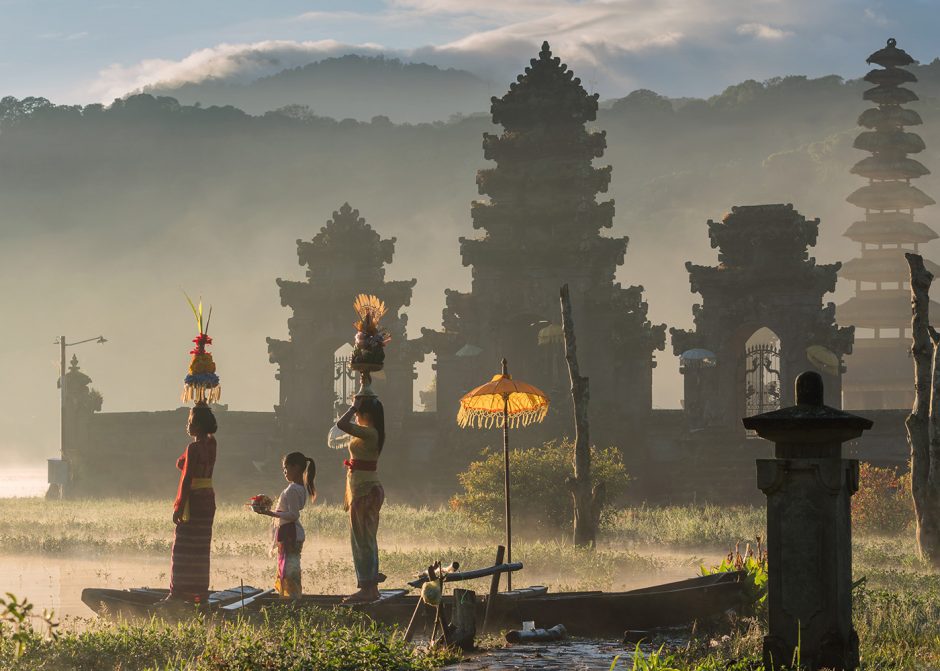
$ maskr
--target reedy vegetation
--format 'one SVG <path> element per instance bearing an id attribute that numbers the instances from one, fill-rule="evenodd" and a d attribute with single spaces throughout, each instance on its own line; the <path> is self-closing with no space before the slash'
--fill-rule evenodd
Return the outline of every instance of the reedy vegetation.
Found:
<path id="1" fill-rule="evenodd" d="M 316 669 L 377 668 L 425 669 L 445 661 L 441 653 L 416 652 L 364 623 L 337 619 L 339 615 L 315 614 L 300 622 L 274 616 L 267 622 L 242 622 L 213 627 L 197 621 L 171 626 L 158 622 L 121 626 L 97 624 L 83 631 L 60 631 L 55 639 L 44 640 L 41 625 L 26 636 L 23 657 L 15 662 L 14 626 L 5 624 L 0 666 L 13 669 L 106 668 L 236 668 L 289 669 L 291 656 Z M 717 565 L 730 547 L 764 535 L 764 513 L 757 507 L 660 507 L 621 509 L 608 520 L 598 552 L 576 550 L 565 540 L 529 540 L 514 546 L 514 555 L 524 562 L 526 583 L 538 578 L 553 590 L 587 588 L 612 589 L 630 576 L 655 581 L 656 571 L 679 568 L 694 576 L 700 563 Z M 854 540 L 855 578 L 866 577 L 866 583 L 855 592 L 855 620 L 861 643 L 863 669 L 940 669 L 940 578 L 918 559 L 910 529 L 898 534 L 857 533 Z M 168 552 L 172 531 L 165 501 L 99 501 L 63 502 L 0 499 L 0 540 L 6 553 L 71 557 L 73 553 L 135 556 Z M 432 559 L 459 560 L 466 566 L 490 564 L 500 531 L 480 526 L 452 509 L 417 509 L 393 505 L 383 510 L 381 537 L 383 570 L 390 576 L 390 584 L 399 584 Z M 661 647 L 657 639 L 642 648 L 640 657 L 627 648 L 614 669 L 678 669 L 682 671 L 759 670 L 760 646 L 766 624 L 760 615 L 698 626 L 687 645 Z M 348 561 L 336 556 L 318 560 L 314 549 L 318 543 L 347 543 L 347 520 L 340 507 L 316 505 L 304 510 L 303 523 L 313 538 L 305 562 L 305 584 L 326 592 L 346 589 L 350 571 Z M 242 558 L 257 568 L 243 577 L 264 584 L 270 577 L 266 523 L 239 505 L 221 505 L 216 519 L 215 550 L 222 556 Z M 316 646 L 299 644 L 301 633 Z M 61 666 L 73 658 L 77 667 Z"/>

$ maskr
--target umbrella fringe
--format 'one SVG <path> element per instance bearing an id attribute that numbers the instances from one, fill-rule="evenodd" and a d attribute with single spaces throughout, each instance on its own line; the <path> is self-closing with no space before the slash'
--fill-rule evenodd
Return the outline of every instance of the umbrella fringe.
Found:
<path id="1" fill-rule="evenodd" d="M 483 429 L 496 428 L 502 428 L 504 424 L 504 416 L 501 410 L 497 411 L 468 408 L 461 406 L 457 418 L 457 423 L 461 428 L 474 427 Z M 509 415 L 509 428 L 519 428 L 543 421 L 548 411 L 548 403 L 534 409 L 514 412 Z"/>

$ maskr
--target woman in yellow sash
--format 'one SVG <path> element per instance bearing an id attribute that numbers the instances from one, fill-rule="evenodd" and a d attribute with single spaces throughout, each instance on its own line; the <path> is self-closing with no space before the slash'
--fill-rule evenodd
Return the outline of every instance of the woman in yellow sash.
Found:
<path id="1" fill-rule="evenodd" d="M 171 556 L 171 572 L 170 597 L 198 602 L 207 600 L 209 592 L 209 581 L 212 528 L 216 507 L 211 478 L 216 458 L 217 445 L 214 435 L 217 430 L 217 423 L 210 407 L 203 402 L 191 409 L 187 430 L 194 439 L 176 462 L 181 473 L 177 497 L 174 505 L 172 518 L 176 526 Z"/>

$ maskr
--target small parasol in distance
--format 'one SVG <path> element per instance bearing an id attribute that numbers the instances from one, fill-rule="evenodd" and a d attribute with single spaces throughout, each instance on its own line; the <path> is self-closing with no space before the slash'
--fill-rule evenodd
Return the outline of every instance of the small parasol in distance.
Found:
<path id="1" fill-rule="evenodd" d="M 819 370 L 828 374 L 835 376 L 839 374 L 841 365 L 839 357 L 829 349 L 820 345 L 811 345 L 806 348 L 806 355 L 809 362 Z"/>

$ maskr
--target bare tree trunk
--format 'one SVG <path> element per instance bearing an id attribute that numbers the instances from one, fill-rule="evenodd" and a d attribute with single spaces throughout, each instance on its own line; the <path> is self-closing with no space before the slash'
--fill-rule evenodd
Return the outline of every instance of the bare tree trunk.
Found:
<path id="1" fill-rule="evenodd" d="M 567 480 L 567 485 L 573 499 L 574 515 L 574 527 L 573 540 L 575 545 L 581 547 L 595 547 L 597 531 L 605 487 L 601 484 L 591 489 L 591 459 L 588 414 L 588 407 L 590 395 L 588 378 L 580 376 L 577 358 L 576 344 L 568 286 L 566 283 L 560 290 L 562 318 L 566 352 L 566 359 L 570 376 L 576 429 L 574 459 L 574 477 Z"/>
<path id="2" fill-rule="evenodd" d="M 911 456 L 912 493 L 915 511 L 918 549 L 922 557 L 940 568 L 940 364 L 940 336 L 929 324 L 929 290 L 934 276 L 925 268 L 921 255 L 905 253 L 911 271 L 912 313 L 912 350 L 915 372 L 915 398 L 912 410 L 905 422 Z"/>

